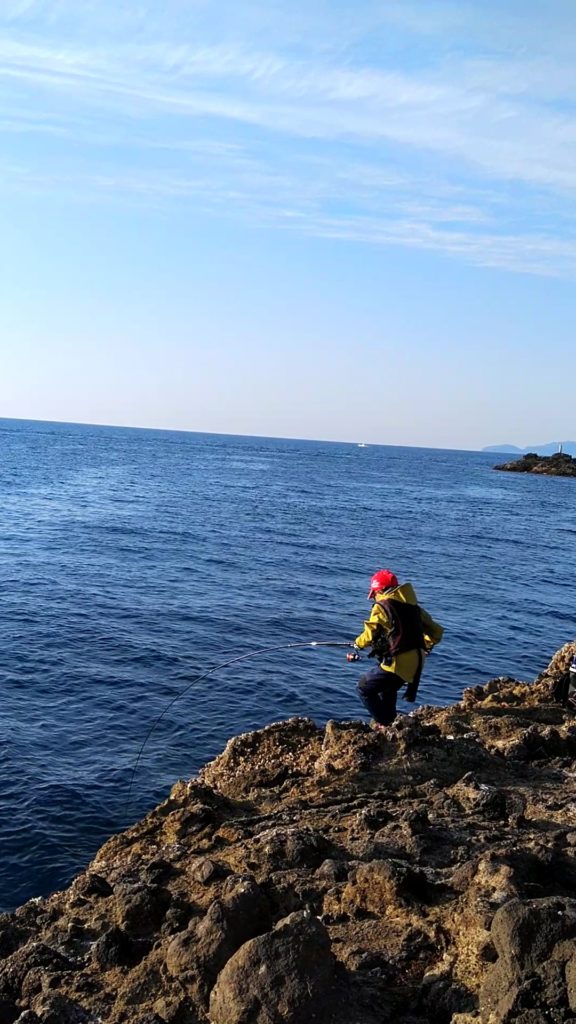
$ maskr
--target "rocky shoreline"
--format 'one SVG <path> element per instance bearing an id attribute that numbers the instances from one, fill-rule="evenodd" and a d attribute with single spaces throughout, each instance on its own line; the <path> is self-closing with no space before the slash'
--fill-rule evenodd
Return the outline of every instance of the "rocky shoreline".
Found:
<path id="1" fill-rule="evenodd" d="M 576 651 L 576 641 L 558 651 L 546 672 L 531 685 L 503 677 L 466 691 L 461 703 L 445 708 L 423 707 L 379 734 L 360 722 L 332 723 L 321 729 L 308 719 L 293 719 L 234 739 L 193 781 L 176 783 L 167 800 L 129 830 L 108 840 L 87 870 L 65 890 L 0 916 L 0 1024 L 432 1024 L 576 1024 L 576 721 L 551 700 L 552 685 Z"/>
<path id="2" fill-rule="evenodd" d="M 540 456 L 535 453 L 528 453 L 518 460 L 494 466 L 494 469 L 503 471 L 529 473 L 544 475 L 567 476 L 576 477 L 576 459 L 565 453 L 559 452 L 551 456 Z"/>

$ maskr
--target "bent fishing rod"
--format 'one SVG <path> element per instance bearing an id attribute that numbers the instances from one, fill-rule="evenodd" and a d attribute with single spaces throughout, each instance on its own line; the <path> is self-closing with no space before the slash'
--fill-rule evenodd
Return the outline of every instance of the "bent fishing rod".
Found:
<path id="1" fill-rule="evenodd" d="M 255 650 L 218 664 L 191 679 L 184 689 L 171 699 L 162 712 L 153 722 L 146 735 L 138 753 L 131 775 L 125 807 L 124 817 L 127 818 L 134 779 L 144 750 L 153 732 L 167 713 L 179 699 L 186 695 L 194 684 L 203 680 L 215 672 L 228 667 L 236 663 L 262 655 L 279 651 L 300 648 L 318 648 L 322 647 L 335 648 L 354 648 L 354 642 L 312 641 L 279 645 Z"/>

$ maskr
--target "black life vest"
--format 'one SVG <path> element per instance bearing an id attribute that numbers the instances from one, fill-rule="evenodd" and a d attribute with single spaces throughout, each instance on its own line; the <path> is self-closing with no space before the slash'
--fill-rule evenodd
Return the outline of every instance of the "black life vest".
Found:
<path id="1" fill-rule="evenodd" d="M 385 611 L 390 621 L 391 629 L 387 636 L 386 651 L 388 657 L 393 658 L 407 651 L 414 650 L 421 650 L 425 648 L 424 633 L 419 605 L 413 605 L 390 598 L 383 598 L 375 602 Z"/>

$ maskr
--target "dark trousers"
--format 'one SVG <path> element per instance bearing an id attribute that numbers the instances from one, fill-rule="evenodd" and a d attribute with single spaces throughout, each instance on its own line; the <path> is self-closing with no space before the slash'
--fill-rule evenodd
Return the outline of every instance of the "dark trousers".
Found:
<path id="1" fill-rule="evenodd" d="M 396 704 L 398 691 L 407 684 L 395 673 L 387 672 L 378 667 L 363 675 L 358 682 L 358 692 L 365 706 L 378 724 L 388 725 L 393 722 L 397 714 Z"/>

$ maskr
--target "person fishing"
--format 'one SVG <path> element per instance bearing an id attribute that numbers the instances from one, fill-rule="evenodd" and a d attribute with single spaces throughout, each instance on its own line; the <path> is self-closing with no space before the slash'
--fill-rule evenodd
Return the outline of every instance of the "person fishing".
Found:
<path id="1" fill-rule="evenodd" d="M 363 631 L 354 642 L 354 650 L 346 656 L 349 661 L 359 660 L 359 651 L 371 647 L 370 657 L 377 657 L 380 665 L 362 676 L 357 684 L 360 697 L 374 720 L 374 727 L 382 729 L 393 722 L 397 714 L 397 692 L 406 685 L 405 700 L 415 702 L 425 657 L 442 638 L 444 630 L 419 604 L 412 584 L 407 582 L 400 585 L 395 574 L 390 569 L 380 569 L 371 577 L 368 599 L 374 601 L 369 618 L 365 622 Z"/>

